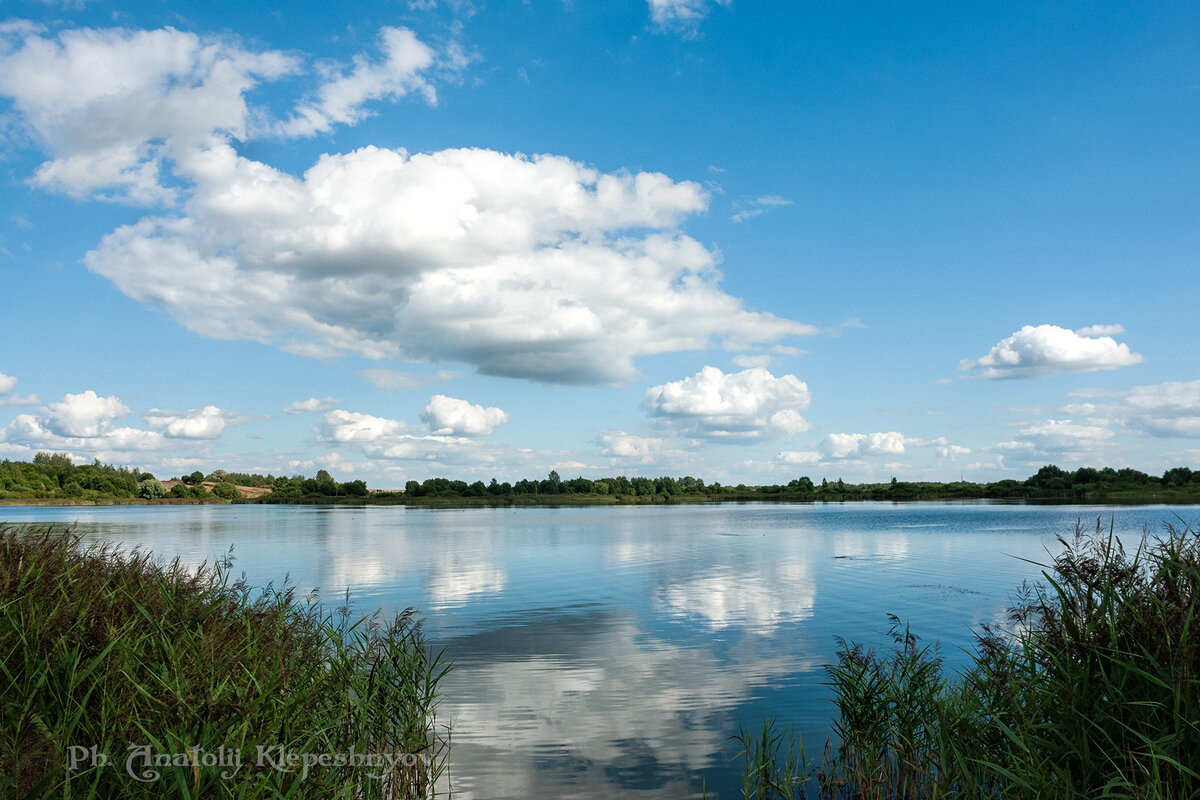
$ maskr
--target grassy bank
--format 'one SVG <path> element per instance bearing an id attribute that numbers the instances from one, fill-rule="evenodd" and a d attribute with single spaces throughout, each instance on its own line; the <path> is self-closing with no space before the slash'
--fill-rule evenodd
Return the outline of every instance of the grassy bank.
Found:
<path id="1" fill-rule="evenodd" d="M 823 761 L 801 787 L 787 739 L 768 724 L 761 737 L 742 736 L 747 779 L 746 798 L 817 796 L 827 798 L 1200 798 L 1200 540 L 1192 529 L 1168 527 L 1162 536 L 1144 537 L 1132 553 L 1099 524 L 1089 535 L 1079 528 L 1045 572 L 1045 584 L 1026 591 L 1012 614 L 1010 631 L 984 627 L 978 636 L 971 669 L 960 675 L 945 676 L 937 645 L 922 645 L 906 625 L 892 618 L 892 644 L 881 651 L 845 641 L 828 672 L 836 703 L 835 732 L 841 744 L 826 747 Z"/>
<path id="2" fill-rule="evenodd" d="M 148 553 L 125 553 L 103 546 L 86 547 L 67 530 L 0 528 L 0 796 L 7 798 L 406 798 L 430 796 L 443 766 L 448 743 L 435 727 L 438 682 L 447 669 L 428 648 L 412 611 L 391 618 L 354 618 L 347 609 L 331 609 L 270 587 L 258 592 L 231 578 L 229 561 L 196 570 L 155 562 Z"/>

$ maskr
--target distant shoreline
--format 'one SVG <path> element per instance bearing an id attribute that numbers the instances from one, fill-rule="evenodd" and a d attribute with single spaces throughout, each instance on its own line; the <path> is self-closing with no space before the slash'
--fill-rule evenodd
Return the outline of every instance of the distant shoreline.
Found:
<path id="1" fill-rule="evenodd" d="M 381 493 L 366 497 L 314 497 L 265 500 L 247 499 L 233 501 L 216 498 L 163 498 L 151 500 L 139 498 L 103 498 L 92 500 L 72 498 L 18 498 L 0 499 L 0 508 L 21 507 L 168 506 L 229 505 L 352 506 L 404 506 L 416 508 L 549 508 L 605 506 L 781 503 L 795 505 L 871 503 L 909 504 L 924 503 L 968 503 L 1034 505 L 1108 505 L 1131 506 L 1165 505 L 1200 506 L 1200 497 L 1191 492 L 1164 492 L 1060 498 L 980 497 L 865 498 L 762 496 L 719 495 L 647 496 L 580 495 L 530 495 L 499 497 L 404 497 L 402 493 Z"/>

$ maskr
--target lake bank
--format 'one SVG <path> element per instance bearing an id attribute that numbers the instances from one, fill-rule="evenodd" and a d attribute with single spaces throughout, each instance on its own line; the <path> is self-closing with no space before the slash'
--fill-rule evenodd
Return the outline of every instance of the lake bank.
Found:
<path id="1" fill-rule="evenodd" d="M 884 502 L 897 503 L 994 502 L 999 503 L 1061 505 L 1084 503 L 1131 506 L 1146 505 L 1200 505 L 1200 489 L 1186 487 L 1144 491 L 1093 492 L 1078 496 L 1070 494 L 1017 497 L 1010 495 L 932 495 L 920 497 L 891 497 L 885 492 L 856 495 L 793 496 L 785 494 L 747 493 L 667 495 L 663 494 L 641 495 L 562 494 L 554 495 L 512 495 L 500 497 L 423 496 L 410 498 L 402 492 L 374 491 L 366 496 L 316 496 L 273 498 L 268 494 L 234 500 L 215 497 L 193 498 L 166 497 L 153 499 L 135 498 L 0 498 L 0 507 L 41 506 L 145 506 L 257 504 L 274 505 L 347 506 L 404 506 L 434 508 L 478 508 L 658 505 L 745 503 L 833 504 Z"/>

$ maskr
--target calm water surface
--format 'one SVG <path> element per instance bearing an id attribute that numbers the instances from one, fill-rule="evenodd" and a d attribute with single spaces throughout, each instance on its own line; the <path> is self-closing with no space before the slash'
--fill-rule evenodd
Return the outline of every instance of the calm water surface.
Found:
<path id="1" fill-rule="evenodd" d="M 0 508 L 0 519 L 11 522 L 71 522 L 86 537 L 118 541 L 191 563 L 217 558 L 233 548 L 237 566 L 256 586 L 289 578 L 302 590 L 319 587 L 322 597 L 335 602 L 348 587 L 358 610 L 420 608 L 432 636 L 454 661 L 441 717 L 452 726 L 451 772 L 455 794 L 462 798 L 587 797 L 675 798 L 734 797 L 740 780 L 729 737 L 741 722 L 754 727 L 770 716 L 802 735 L 813 757 L 825 742 L 831 710 L 822 665 L 835 659 L 835 635 L 866 642 L 885 641 L 889 612 L 908 620 L 924 640 L 941 640 L 949 663 L 963 664 L 973 625 L 1002 619 L 1021 580 L 1039 578 L 1040 568 L 1021 559 L 1046 563 L 1077 520 L 1115 519 L 1117 531 L 1133 537 L 1175 519 L 1168 507 L 1124 507 L 861 503 L 841 505 L 727 504 L 722 505 L 448 510 L 242 506 Z"/>

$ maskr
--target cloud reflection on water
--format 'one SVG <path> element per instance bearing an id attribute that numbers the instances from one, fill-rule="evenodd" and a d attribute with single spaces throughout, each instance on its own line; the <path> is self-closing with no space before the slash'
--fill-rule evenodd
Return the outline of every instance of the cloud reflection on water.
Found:
<path id="1" fill-rule="evenodd" d="M 624 611 L 539 617 L 530 622 L 468 636 L 446 643 L 452 651 L 471 654 L 447 678 L 442 718 L 452 722 L 452 780 L 456 795 L 461 798 L 542 797 L 693 797 L 700 791 L 700 770 L 721 764 L 734 750 L 727 738 L 734 729 L 738 709 L 758 693 L 796 673 L 819 668 L 816 663 L 766 646 L 736 647 L 721 655 L 716 648 L 676 643 L 647 630 L 633 614 Z M 471 780 L 456 779 L 454 765 L 463 765 Z"/>

